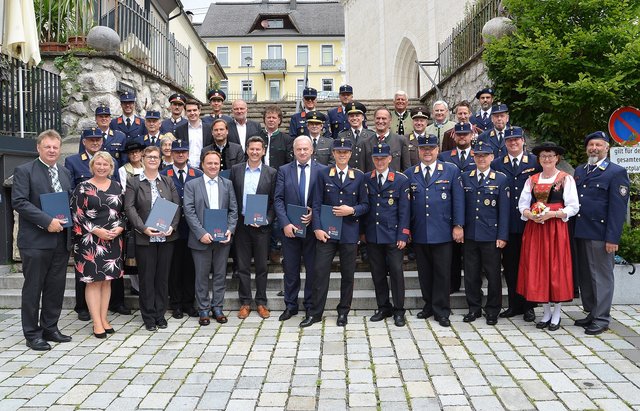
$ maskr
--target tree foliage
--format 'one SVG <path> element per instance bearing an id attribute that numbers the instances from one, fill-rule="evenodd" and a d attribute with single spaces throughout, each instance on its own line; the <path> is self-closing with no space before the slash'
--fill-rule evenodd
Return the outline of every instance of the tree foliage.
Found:
<path id="1" fill-rule="evenodd" d="M 616 108 L 627 105 L 640 106 L 640 0 L 504 0 L 503 4 L 514 20 L 516 28 L 515 34 L 488 42 L 483 57 L 496 90 L 496 97 L 509 105 L 512 122 L 525 128 L 537 139 L 552 140 L 568 149 L 567 159 L 574 165 L 584 158 L 583 138 L 586 134 L 598 130 L 606 131 L 609 117 Z"/>

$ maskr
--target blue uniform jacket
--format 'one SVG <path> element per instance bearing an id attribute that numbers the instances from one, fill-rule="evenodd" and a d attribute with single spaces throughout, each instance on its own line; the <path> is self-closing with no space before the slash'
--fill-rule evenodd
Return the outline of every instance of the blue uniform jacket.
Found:
<path id="1" fill-rule="evenodd" d="M 504 137 L 499 143 L 498 141 L 498 137 L 494 128 L 484 132 L 478 136 L 478 140 L 481 140 L 490 145 L 493 151 L 496 158 L 507 154 L 507 150 L 505 145 L 505 141 Z"/>
<path id="2" fill-rule="evenodd" d="M 493 124 L 491 120 L 491 116 L 489 115 L 485 121 L 482 117 L 482 111 L 480 110 L 474 114 L 469 118 L 470 123 L 481 129 L 485 131 L 493 129 Z"/>
<path id="3" fill-rule="evenodd" d="M 147 131 L 144 123 L 144 119 L 140 116 L 134 115 L 134 119 L 130 127 L 128 129 L 122 116 L 117 117 L 111 120 L 110 125 L 110 129 L 117 130 L 125 134 L 127 138 L 127 140 L 133 138 L 147 134 Z"/>
<path id="4" fill-rule="evenodd" d="M 355 215 L 343 217 L 341 238 L 339 242 L 345 244 L 354 244 L 359 241 L 360 227 L 360 218 L 369 211 L 369 203 L 365 181 L 365 176 L 359 169 L 349 168 L 344 183 L 340 181 L 336 166 L 326 168 L 319 173 L 313 197 L 313 213 L 312 226 L 313 230 L 322 229 L 320 218 L 322 205 L 339 206 L 344 204 L 355 208 Z"/>
<path id="5" fill-rule="evenodd" d="M 350 129 L 350 125 L 348 121 L 348 115 L 344 111 L 343 105 L 338 106 L 340 107 L 329 109 L 328 112 L 328 120 L 330 127 L 331 135 L 334 139 L 338 138 L 338 134 L 343 131 Z"/>
<path id="6" fill-rule="evenodd" d="M 173 181 L 180 199 L 180 205 L 183 205 L 184 195 L 184 185 L 180 181 L 172 166 L 170 166 L 160 171 L 160 174 L 170 177 Z M 188 239 L 189 233 L 189 228 L 185 218 L 183 208 L 180 206 L 181 218 L 178 226 L 179 238 L 182 239 Z M 187 166 L 185 177 L 185 184 L 189 181 L 197 178 L 203 175 L 201 170 Z"/>
<path id="7" fill-rule="evenodd" d="M 301 135 L 309 135 L 306 118 L 307 114 L 305 111 L 301 111 L 292 115 L 290 120 L 289 131 L 290 136 L 294 138 Z M 330 138 L 332 137 L 330 126 L 326 119 L 321 134 L 322 136 Z"/>
<path id="8" fill-rule="evenodd" d="M 116 172 L 119 167 L 125 164 L 128 160 L 125 151 L 124 153 L 126 142 L 126 136 L 121 132 L 110 128 L 107 133 L 107 137 L 103 140 L 102 150 L 109 152 L 116 162 Z M 82 137 L 79 143 L 78 155 L 85 152 L 85 148 L 82 142 Z"/>
<path id="9" fill-rule="evenodd" d="M 493 241 L 500 240 L 509 241 L 509 191 L 508 180 L 505 174 L 491 170 L 482 182 L 478 182 L 477 169 L 463 173 L 461 177 L 465 196 L 465 215 L 464 238 L 475 241 Z"/>
<path id="10" fill-rule="evenodd" d="M 454 164 L 437 161 L 431 178 L 428 187 L 425 181 L 420 164 L 407 169 L 404 173 L 410 180 L 411 208 L 411 231 L 413 242 L 420 244 L 437 244 L 453 241 L 452 230 L 455 225 L 463 226 L 465 218 L 464 213 L 464 193 L 461 182 L 459 169 Z"/>
<path id="11" fill-rule="evenodd" d="M 90 158 L 86 152 L 69 156 L 65 159 L 64 166 L 71 174 L 71 181 L 73 190 L 78 184 L 91 178 L 93 176 L 89 166 Z M 117 170 L 118 170 L 119 166 L 116 161 L 114 174 L 110 177 L 115 181 L 119 181 Z"/>
<path id="12" fill-rule="evenodd" d="M 173 119 L 172 118 L 168 118 L 162 121 L 161 125 L 159 130 L 160 134 L 170 133 L 174 134 L 175 132 L 175 128 L 183 124 L 187 123 L 187 121 L 186 117 L 181 117 L 181 119 L 174 123 Z"/>
<path id="13" fill-rule="evenodd" d="M 580 210 L 576 217 L 574 238 L 602 241 L 614 244 L 619 244 L 623 225 L 626 218 L 626 213 L 629 197 L 629 189 L 630 181 L 626 169 L 605 159 L 593 172 L 587 174 L 587 164 L 579 165 L 575 170 L 574 178 L 580 203 Z"/>
<path id="14" fill-rule="evenodd" d="M 510 206 L 509 229 L 509 233 L 514 234 L 520 234 L 524 232 L 526 221 L 521 220 L 521 215 L 518 206 L 519 199 L 523 188 L 526 181 L 530 176 L 542 171 L 542 169 L 537 160 L 537 158 L 534 154 L 525 152 L 516 169 L 513 168 L 508 155 L 495 159 L 491 164 L 491 169 L 502 173 L 507 176 L 510 194 Z"/>
<path id="15" fill-rule="evenodd" d="M 378 188 L 377 175 L 375 170 L 369 173 L 365 180 L 368 189 L 370 211 L 363 217 L 362 226 L 367 242 L 378 244 L 394 244 L 398 241 L 408 241 L 410 234 L 410 208 L 409 179 L 403 174 L 390 169 L 386 180 L 381 189 Z"/>
<path id="16" fill-rule="evenodd" d="M 445 151 L 439 154 L 438 159 L 441 161 L 447 162 L 456 165 L 461 172 L 465 172 L 473 170 L 476 168 L 473 150 L 469 150 L 469 154 L 465 159 L 464 163 L 460 163 L 460 155 L 457 149 L 452 149 L 454 150 Z"/>

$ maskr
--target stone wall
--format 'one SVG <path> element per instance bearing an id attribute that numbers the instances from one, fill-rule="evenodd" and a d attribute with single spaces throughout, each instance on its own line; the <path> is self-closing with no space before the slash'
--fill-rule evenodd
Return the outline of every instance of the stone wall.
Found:
<path id="1" fill-rule="evenodd" d="M 118 83 L 122 82 L 134 88 L 137 94 L 136 112 L 142 115 L 148 110 L 159 110 L 164 118 L 170 116 L 168 98 L 174 92 L 188 93 L 184 91 L 123 59 L 116 53 L 81 53 L 71 54 L 48 53 L 43 56 L 44 68 L 60 74 L 63 92 L 62 125 L 61 133 L 63 137 L 74 137 L 78 138 L 84 128 L 95 126 L 94 113 L 96 107 L 103 103 L 109 106 L 114 117 L 122 114 L 118 94 Z M 54 64 L 55 57 L 59 57 L 58 64 Z"/>

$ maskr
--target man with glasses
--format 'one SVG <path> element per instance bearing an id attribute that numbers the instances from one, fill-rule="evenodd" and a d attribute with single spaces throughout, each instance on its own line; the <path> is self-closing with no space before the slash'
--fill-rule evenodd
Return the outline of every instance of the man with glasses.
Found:
<path id="1" fill-rule="evenodd" d="M 316 111 L 317 90 L 307 86 L 303 91 L 303 110 L 291 116 L 289 129 L 289 133 L 292 138 L 302 135 L 309 135 L 309 131 L 307 127 L 308 114 L 311 112 Z M 321 135 L 330 138 L 332 137 L 328 121 L 325 119 Z"/>

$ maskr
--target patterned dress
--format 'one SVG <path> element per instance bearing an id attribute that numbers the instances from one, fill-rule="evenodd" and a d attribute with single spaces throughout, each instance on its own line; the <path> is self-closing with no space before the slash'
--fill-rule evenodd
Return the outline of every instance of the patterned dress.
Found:
<path id="1" fill-rule="evenodd" d="M 87 181 L 80 183 L 75 189 L 71 201 L 74 225 L 73 229 L 74 237 L 73 251 L 75 263 L 75 271 L 80 281 L 88 283 L 92 282 L 116 279 L 123 276 L 123 260 L 122 256 L 123 240 L 122 234 L 112 240 L 103 240 L 91 232 L 96 227 L 110 229 L 124 226 L 123 198 L 122 189 L 118 182 L 112 180 L 109 188 L 105 191 L 100 190 L 95 186 Z"/>

